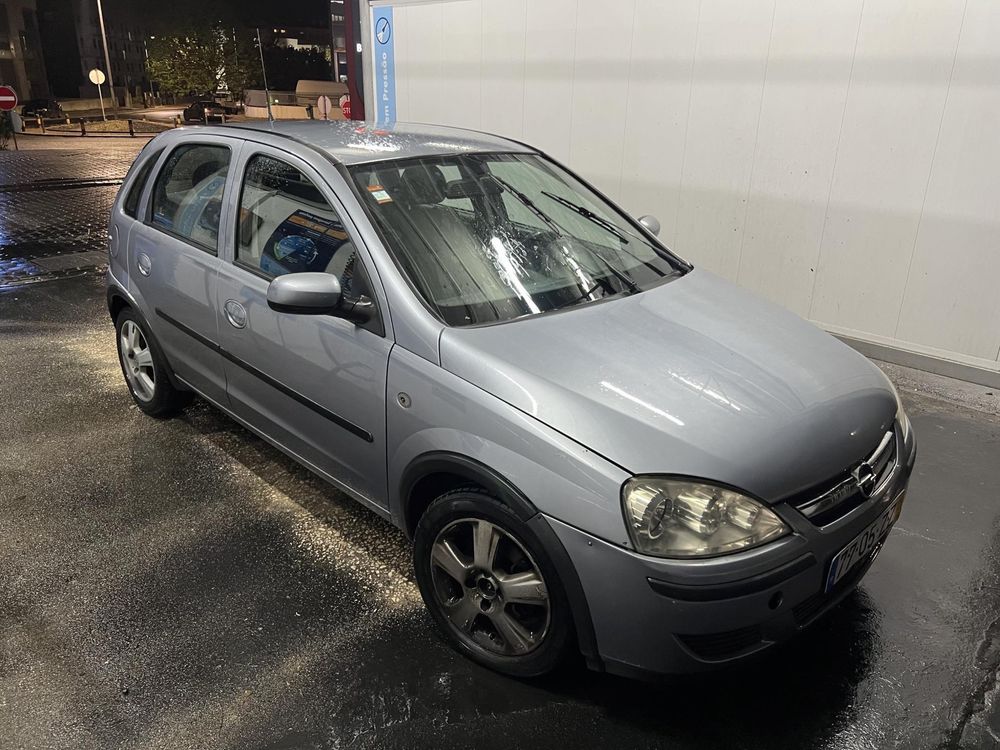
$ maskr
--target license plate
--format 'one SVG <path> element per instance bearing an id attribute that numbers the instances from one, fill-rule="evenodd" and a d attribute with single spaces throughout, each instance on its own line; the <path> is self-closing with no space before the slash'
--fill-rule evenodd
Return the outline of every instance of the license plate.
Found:
<path id="1" fill-rule="evenodd" d="M 843 577 L 859 564 L 868 559 L 875 554 L 893 525 L 899 517 L 904 498 L 902 493 L 885 512 L 881 514 L 876 520 L 838 553 L 831 562 L 826 581 L 825 592 L 831 591 Z"/>

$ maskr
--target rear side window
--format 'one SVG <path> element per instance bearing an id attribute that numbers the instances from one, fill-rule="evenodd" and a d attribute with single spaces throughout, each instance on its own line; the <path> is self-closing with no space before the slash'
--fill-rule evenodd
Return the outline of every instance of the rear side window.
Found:
<path id="1" fill-rule="evenodd" d="M 148 157 L 140 167 L 123 203 L 123 211 L 129 216 L 133 218 L 137 217 L 138 206 L 140 198 L 147 180 L 152 169 L 162 152 L 161 148 Z"/>
<path id="2" fill-rule="evenodd" d="M 153 189 L 151 216 L 152 225 L 192 242 L 213 253 L 217 252 L 223 193 L 230 161 L 230 150 L 223 146 L 199 144 L 178 146 L 170 155 L 159 174 Z"/>

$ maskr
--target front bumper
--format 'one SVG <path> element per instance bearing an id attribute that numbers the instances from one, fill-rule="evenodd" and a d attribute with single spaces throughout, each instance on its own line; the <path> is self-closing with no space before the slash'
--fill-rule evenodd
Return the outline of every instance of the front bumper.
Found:
<path id="1" fill-rule="evenodd" d="M 792 637 L 824 614 L 855 589 L 876 555 L 858 564 L 829 594 L 823 589 L 830 560 L 893 503 L 907 487 L 917 451 L 912 429 L 899 455 L 896 468 L 883 491 L 836 522 L 819 529 L 791 507 L 775 506 L 794 533 L 760 548 L 718 558 L 701 560 L 665 560 L 644 556 L 609 543 L 554 519 L 547 519 L 573 563 L 586 596 L 601 661 L 607 671 L 633 676 L 698 672 L 737 662 Z"/>

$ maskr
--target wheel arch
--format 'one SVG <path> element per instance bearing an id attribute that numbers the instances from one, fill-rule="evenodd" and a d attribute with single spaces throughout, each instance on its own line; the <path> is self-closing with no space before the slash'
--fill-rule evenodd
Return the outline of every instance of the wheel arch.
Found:
<path id="1" fill-rule="evenodd" d="M 109 313 L 113 322 L 116 320 L 120 312 L 127 307 L 135 308 L 125 295 L 118 289 L 114 287 L 110 287 L 107 292 L 107 304 Z"/>
<path id="2" fill-rule="evenodd" d="M 532 529 L 549 553 L 569 602 L 579 650 L 592 670 L 604 671 L 603 663 L 598 654 L 596 638 L 585 593 L 567 552 L 546 519 L 526 495 L 509 479 L 490 467 L 470 457 L 448 451 L 435 451 L 422 454 L 413 459 L 402 472 L 400 484 L 400 495 L 403 529 L 412 540 L 419 518 L 434 499 L 448 491 L 471 485 L 487 490 Z"/>
<path id="3" fill-rule="evenodd" d="M 178 379 L 174 372 L 165 352 L 149 322 L 135 303 L 121 290 L 112 286 L 107 289 L 107 300 L 108 310 L 113 323 L 117 324 L 117 318 L 123 310 L 128 309 L 142 322 L 148 335 L 153 341 L 167 366 L 167 376 L 172 386 L 179 391 L 189 391 L 189 387 Z"/>

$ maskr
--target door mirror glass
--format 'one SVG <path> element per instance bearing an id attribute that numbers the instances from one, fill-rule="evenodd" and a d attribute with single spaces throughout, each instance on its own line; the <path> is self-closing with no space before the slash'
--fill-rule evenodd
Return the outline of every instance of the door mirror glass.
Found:
<path id="1" fill-rule="evenodd" d="M 655 236 L 658 236 L 661 229 L 661 225 L 658 219 L 651 215 L 644 215 L 638 219 L 639 223 L 648 231 Z"/>
<path id="2" fill-rule="evenodd" d="M 305 272 L 278 276 L 270 282 L 267 291 L 267 302 L 272 309 L 279 312 L 301 314 L 337 314 L 342 298 L 340 282 L 336 276 L 321 272 Z"/>

